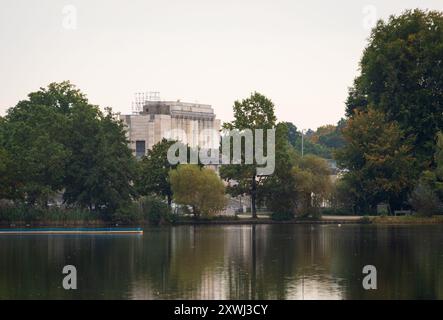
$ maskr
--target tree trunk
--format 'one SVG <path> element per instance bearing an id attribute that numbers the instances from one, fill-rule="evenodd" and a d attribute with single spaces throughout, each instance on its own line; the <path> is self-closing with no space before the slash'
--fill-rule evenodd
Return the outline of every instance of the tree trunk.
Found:
<path id="1" fill-rule="evenodd" d="M 255 219 L 257 218 L 256 203 L 257 185 L 256 179 L 256 175 L 254 174 L 252 179 L 251 198 L 251 204 L 252 218 Z"/>
<path id="2" fill-rule="evenodd" d="M 172 198 L 171 194 L 168 194 L 167 197 L 168 206 L 171 207 L 172 202 Z"/>

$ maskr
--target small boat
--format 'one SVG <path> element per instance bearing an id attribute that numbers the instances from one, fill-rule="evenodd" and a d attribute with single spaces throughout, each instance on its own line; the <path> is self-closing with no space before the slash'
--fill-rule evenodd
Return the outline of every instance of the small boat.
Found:
<path id="1" fill-rule="evenodd" d="M 13 228 L 9 229 L 0 229 L 0 235 L 113 235 L 136 234 L 143 234 L 143 228 L 113 228 L 27 228 L 17 229 Z"/>

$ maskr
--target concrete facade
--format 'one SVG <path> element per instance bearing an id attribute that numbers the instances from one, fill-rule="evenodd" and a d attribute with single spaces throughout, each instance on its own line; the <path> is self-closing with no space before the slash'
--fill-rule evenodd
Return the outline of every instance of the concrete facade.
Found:
<path id="1" fill-rule="evenodd" d="M 178 140 L 189 145 L 193 148 L 199 146 L 203 148 L 218 148 L 220 137 L 220 120 L 216 119 L 213 109 L 210 105 L 191 103 L 186 103 L 178 101 L 146 101 L 141 112 L 130 115 L 120 115 L 120 119 L 123 121 L 127 128 L 127 136 L 130 143 L 130 148 L 137 157 L 141 157 L 150 149 L 164 138 Z"/>

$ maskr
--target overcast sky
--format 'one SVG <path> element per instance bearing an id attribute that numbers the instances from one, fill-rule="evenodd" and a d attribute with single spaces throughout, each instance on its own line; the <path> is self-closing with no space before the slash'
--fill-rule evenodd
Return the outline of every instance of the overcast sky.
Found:
<path id="1" fill-rule="evenodd" d="M 246 97 L 255 89 L 275 101 L 278 120 L 292 121 L 300 128 L 315 128 L 323 124 L 336 123 L 344 114 L 344 103 L 347 91 L 358 71 L 358 61 L 367 42 L 373 17 L 382 18 L 415 7 L 443 10 L 443 0 L 349 1 L 285 0 L 69 0 L 0 0 L 0 115 L 32 91 L 53 82 L 69 80 L 85 92 L 92 103 L 112 107 L 115 111 L 130 113 L 134 93 L 142 91 L 160 91 L 161 98 L 212 104 L 219 119 L 226 121 L 232 119 L 232 101 Z"/>

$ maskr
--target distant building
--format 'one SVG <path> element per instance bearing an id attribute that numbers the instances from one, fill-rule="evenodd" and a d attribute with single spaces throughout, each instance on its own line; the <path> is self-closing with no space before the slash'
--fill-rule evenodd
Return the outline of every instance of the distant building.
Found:
<path id="1" fill-rule="evenodd" d="M 127 135 L 130 142 L 130 147 L 133 151 L 135 156 L 140 157 L 146 155 L 147 151 L 164 138 L 178 140 L 189 145 L 192 148 L 199 146 L 203 148 L 218 148 L 220 136 L 220 120 L 216 119 L 213 108 L 209 105 L 193 103 L 186 103 L 178 101 L 143 101 L 139 109 L 131 115 L 120 115 L 120 119 L 123 121 L 127 128 Z"/>

